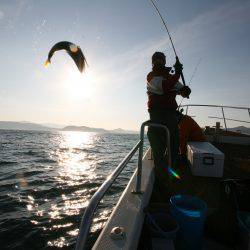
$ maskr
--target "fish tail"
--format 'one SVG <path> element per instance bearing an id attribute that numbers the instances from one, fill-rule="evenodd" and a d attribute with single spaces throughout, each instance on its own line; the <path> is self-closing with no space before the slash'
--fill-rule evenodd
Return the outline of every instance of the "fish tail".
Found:
<path id="1" fill-rule="evenodd" d="M 47 59 L 44 65 L 46 68 L 49 66 L 50 62 L 50 61 L 51 60 Z"/>

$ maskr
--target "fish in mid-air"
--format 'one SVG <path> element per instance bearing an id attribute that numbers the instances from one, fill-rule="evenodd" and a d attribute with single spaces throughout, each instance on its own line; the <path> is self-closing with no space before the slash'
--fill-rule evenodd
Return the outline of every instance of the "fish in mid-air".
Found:
<path id="1" fill-rule="evenodd" d="M 83 72 L 87 64 L 86 58 L 85 57 L 82 52 L 81 48 L 73 43 L 66 41 L 63 41 L 56 43 L 51 49 L 49 52 L 48 57 L 45 63 L 45 67 L 46 67 L 51 63 L 51 59 L 53 55 L 56 51 L 62 50 L 66 50 L 67 53 L 71 56 L 78 68 L 81 73 Z"/>

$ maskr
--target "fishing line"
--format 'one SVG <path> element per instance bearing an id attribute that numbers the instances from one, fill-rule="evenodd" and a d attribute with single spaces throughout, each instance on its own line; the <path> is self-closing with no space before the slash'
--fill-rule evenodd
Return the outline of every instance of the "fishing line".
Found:
<path id="1" fill-rule="evenodd" d="M 202 58 L 200 58 L 197 64 L 196 65 L 196 66 L 191 77 L 188 85 L 190 85 L 193 78 L 196 73 L 199 66 L 201 62 Z"/>
<path id="2" fill-rule="evenodd" d="M 193 79 L 195 75 L 200 64 L 202 60 L 202 58 L 200 58 L 197 64 L 196 65 L 196 66 L 191 77 L 190 76 L 190 80 L 188 86 L 190 86 Z M 184 99 L 184 98 L 183 96 L 179 105 L 178 106 L 178 110 L 181 105 Z"/>

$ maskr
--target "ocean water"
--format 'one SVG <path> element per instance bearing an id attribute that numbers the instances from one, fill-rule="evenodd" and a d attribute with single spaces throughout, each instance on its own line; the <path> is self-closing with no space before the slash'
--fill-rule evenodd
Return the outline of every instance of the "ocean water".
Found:
<path id="1" fill-rule="evenodd" d="M 103 182 L 108 174 L 114 169 L 132 148 L 139 139 L 139 135 L 107 134 L 80 132 L 62 132 L 14 131 L 0 130 L 0 243 L 1 249 L 74 249 L 81 217 L 89 199 Z M 137 156 L 136 154 L 99 205 L 91 230 L 91 238 L 95 238 L 105 223 L 136 167 Z"/>

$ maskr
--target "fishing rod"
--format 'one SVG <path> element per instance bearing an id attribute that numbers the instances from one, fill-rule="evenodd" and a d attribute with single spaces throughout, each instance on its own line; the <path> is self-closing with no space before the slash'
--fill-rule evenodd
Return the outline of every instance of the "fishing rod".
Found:
<path id="1" fill-rule="evenodd" d="M 177 54 L 176 51 L 175 47 L 173 43 L 172 38 L 169 31 L 165 21 L 162 16 L 157 6 L 153 0 L 150 0 L 150 1 L 154 7 L 157 13 L 161 19 L 166 30 L 168 34 L 173 50 L 176 57 L 176 61 L 180 62 L 179 61 L 179 59 Z M 181 78 L 184 86 L 186 86 L 185 78 L 184 77 L 183 72 L 181 72 Z"/>

